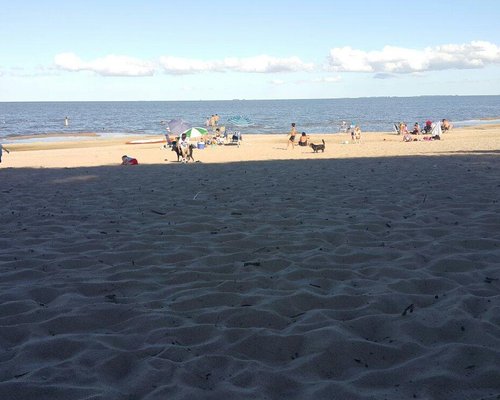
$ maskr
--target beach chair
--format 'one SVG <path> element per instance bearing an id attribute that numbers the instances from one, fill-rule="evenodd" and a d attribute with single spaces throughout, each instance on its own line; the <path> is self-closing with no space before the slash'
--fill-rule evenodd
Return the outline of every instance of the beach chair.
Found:
<path id="1" fill-rule="evenodd" d="M 173 139 L 169 136 L 171 135 L 167 133 L 166 135 L 165 133 L 166 143 L 163 147 L 166 148 L 171 148 L 174 146 L 172 145 L 176 145 L 176 140 L 171 140 Z"/>
<path id="2" fill-rule="evenodd" d="M 226 145 L 237 145 L 239 148 L 242 138 L 242 136 L 240 131 L 233 131 L 231 135 L 231 133 L 226 136 L 227 137 L 227 141 Z"/>
<path id="3" fill-rule="evenodd" d="M 342 121 L 342 122 L 339 126 L 338 131 L 342 133 L 347 133 L 349 129 L 349 125 L 346 121 Z"/>

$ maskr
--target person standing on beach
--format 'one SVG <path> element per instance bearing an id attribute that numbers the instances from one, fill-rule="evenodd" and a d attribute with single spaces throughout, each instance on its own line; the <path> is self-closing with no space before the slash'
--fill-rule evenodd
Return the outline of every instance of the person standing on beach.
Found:
<path id="1" fill-rule="evenodd" d="M 291 124 L 291 129 L 287 143 L 287 150 L 290 144 L 292 145 L 292 148 L 294 148 L 295 144 L 295 136 L 297 135 L 296 124 L 294 123 Z"/>
<path id="2" fill-rule="evenodd" d="M 7 148 L 3 147 L 3 146 L 0 142 L 0 164 L 2 161 L 2 154 L 4 149 L 8 154 L 10 154 L 10 152 Z"/>
<path id="3" fill-rule="evenodd" d="M 210 125 L 212 132 L 215 132 L 216 124 L 216 118 L 214 114 L 212 114 L 212 116 L 210 118 Z"/>
<path id="4" fill-rule="evenodd" d="M 357 124 L 354 129 L 354 142 L 356 143 L 360 143 L 361 141 L 361 129 Z"/>

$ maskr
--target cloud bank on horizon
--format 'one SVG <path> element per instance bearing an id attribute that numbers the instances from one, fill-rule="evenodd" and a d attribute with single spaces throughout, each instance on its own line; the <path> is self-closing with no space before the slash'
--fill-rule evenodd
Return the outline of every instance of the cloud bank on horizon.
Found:
<path id="1" fill-rule="evenodd" d="M 265 55 L 244 58 L 230 57 L 219 60 L 208 60 L 184 58 L 167 55 L 161 56 L 155 61 L 145 60 L 123 55 L 108 55 L 93 60 L 85 61 L 72 52 L 58 54 L 54 58 L 54 64 L 57 69 L 70 72 L 89 71 L 102 76 L 140 77 L 151 76 L 160 72 L 171 75 L 182 75 L 212 72 L 261 73 L 315 72 L 324 71 L 354 73 L 373 73 L 376 78 L 393 76 L 395 74 L 404 74 L 419 73 L 452 69 L 479 69 L 491 64 L 500 64 L 500 47 L 488 41 L 473 41 L 462 44 L 448 44 L 420 49 L 386 46 L 380 50 L 366 51 L 352 48 L 348 46 L 332 48 L 329 52 L 326 63 L 320 64 L 304 61 L 296 56 L 282 58 Z M 336 77 L 329 82 L 335 82 L 340 79 Z"/>
<path id="2" fill-rule="evenodd" d="M 333 70 L 339 72 L 364 72 L 387 73 L 405 73 L 422 72 L 453 69 L 470 69 L 481 68 L 489 64 L 500 64 L 500 48 L 494 44 L 486 41 L 473 41 L 465 44 L 450 44 L 417 50 L 390 46 L 386 46 L 380 51 L 371 51 L 367 52 L 346 47 L 331 49 L 329 62 Z"/>

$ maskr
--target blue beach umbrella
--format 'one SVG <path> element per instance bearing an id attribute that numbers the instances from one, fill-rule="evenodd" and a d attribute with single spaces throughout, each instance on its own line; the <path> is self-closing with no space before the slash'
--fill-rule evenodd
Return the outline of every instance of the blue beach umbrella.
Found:
<path id="1" fill-rule="evenodd" d="M 233 116 L 229 118 L 228 118 L 227 122 L 232 125 L 240 127 L 247 127 L 251 125 L 252 123 L 252 121 L 247 117 L 239 115 L 235 116 Z"/>
<path id="2" fill-rule="evenodd" d="M 167 131 L 171 133 L 176 136 L 180 136 L 179 135 L 187 130 L 193 126 L 188 122 L 182 119 L 173 119 L 167 122 Z"/>

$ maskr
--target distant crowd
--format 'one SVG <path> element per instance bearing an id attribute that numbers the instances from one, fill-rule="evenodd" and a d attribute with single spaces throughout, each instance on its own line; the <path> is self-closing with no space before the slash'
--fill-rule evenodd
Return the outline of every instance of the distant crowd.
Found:
<path id="1" fill-rule="evenodd" d="M 403 141 L 407 142 L 420 140 L 414 136 L 417 135 L 430 135 L 425 137 L 421 140 L 441 140 L 441 136 L 443 132 L 446 132 L 451 130 L 453 126 L 451 122 L 447 119 L 443 119 L 437 123 L 427 120 L 422 128 L 421 128 L 419 123 L 417 122 L 413 125 L 413 129 L 410 131 L 406 123 L 402 122 L 398 124 L 395 124 L 395 128 L 398 134 L 402 135 Z"/>

